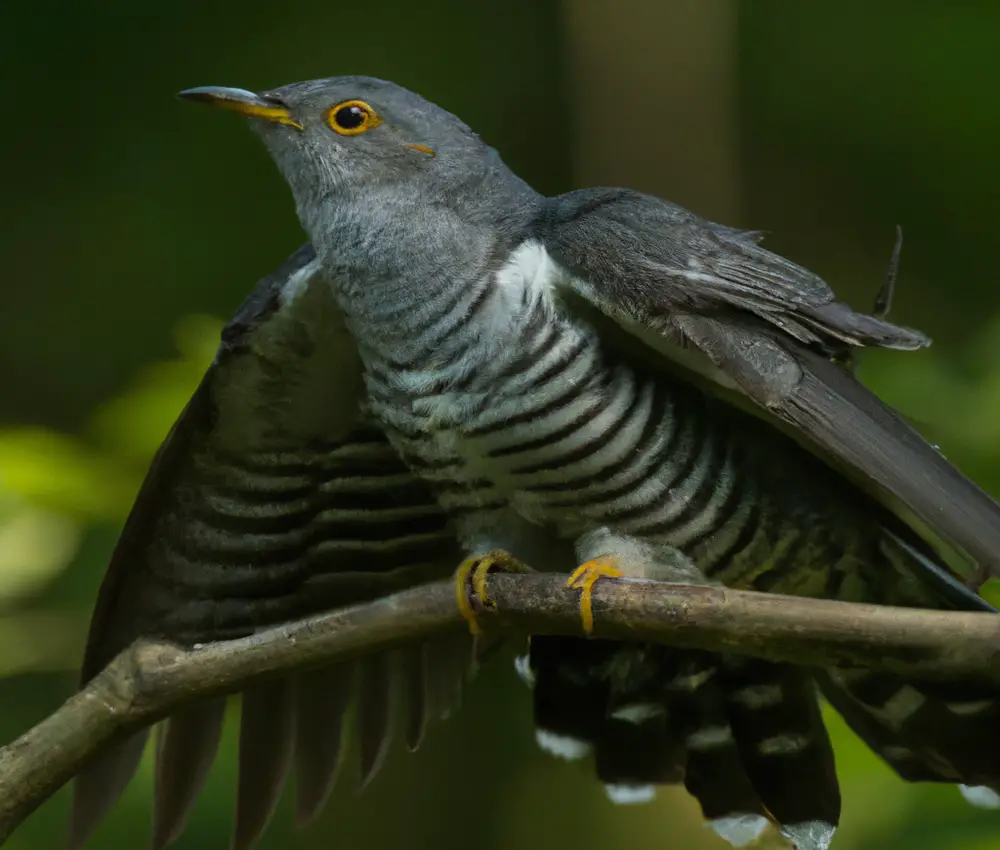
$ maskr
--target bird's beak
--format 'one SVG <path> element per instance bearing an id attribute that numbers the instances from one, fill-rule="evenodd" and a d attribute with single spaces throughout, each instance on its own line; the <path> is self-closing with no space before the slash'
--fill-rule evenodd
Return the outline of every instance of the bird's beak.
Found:
<path id="1" fill-rule="evenodd" d="M 302 125 L 293 119 L 287 106 L 277 99 L 263 96 L 243 89 L 212 86 L 204 86 L 185 90 L 179 93 L 179 97 L 219 108 L 238 112 L 242 114 L 293 127 L 299 130 L 303 129 Z"/>

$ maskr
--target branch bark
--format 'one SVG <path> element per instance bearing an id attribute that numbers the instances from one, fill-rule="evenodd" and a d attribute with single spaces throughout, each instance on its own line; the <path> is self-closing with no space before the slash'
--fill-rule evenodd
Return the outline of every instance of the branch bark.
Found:
<path id="1" fill-rule="evenodd" d="M 238 640 L 188 650 L 163 642 L 140 641 L 119 655 L 105 670 L 46 719 L 0 751 L 0 843 L 44 800 L 54 793 L 106 745 L 164 717 L 184 702 L 214 694 L 237 692 L 253 681 L 298 669 L 335 663 L 466 627 L 456 607 L 453 582 L 442 582 L 418 587 L 378 601 L 326 614 Z M 857 665 L 920 679 L 963 679 L 1000 687 L 1000 617 L 985 613 L 927 611 L 827 601 L 735 590 L 632 581 L 599 582 L 594 593 L 595 637 L 656 642 L 686 648 L 747 654 L 768 660 L 818 666 Z M 510 633 L 582 635 L 578 591 L 566 589 L 565 576 L 490 574 L 487 587 L 492 606 L 483 608 L 481 624 Z"/>

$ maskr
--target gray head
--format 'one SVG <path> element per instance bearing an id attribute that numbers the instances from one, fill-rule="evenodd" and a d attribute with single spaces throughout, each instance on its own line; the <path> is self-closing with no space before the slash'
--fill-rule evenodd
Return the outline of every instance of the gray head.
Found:
<path id="1" fill-rule="evenodd" d="M 493 150 L 454 115 L 396 84 L 368 77 L 346 76 L 291 84 L 259 94 L 236 88 L 204 87 L 181 92 L 180 97 L 243 113 L 260 136 L 291 187 L 307 231 L 319 208 L 353 194 L 368 195 L 379 187 L 391 187 L 396 196 L 413 192 L 425 198 L 443 194 L 448 203 L 477 193 L 475 188 L 513 177 Z"/>

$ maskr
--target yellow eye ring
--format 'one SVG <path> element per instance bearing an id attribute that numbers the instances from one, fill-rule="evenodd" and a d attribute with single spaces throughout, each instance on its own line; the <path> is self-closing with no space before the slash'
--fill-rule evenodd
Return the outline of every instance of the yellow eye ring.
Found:
<path id="1" fill-rule="evenodd" d="M 348 100 L 333 106 L 327 113 L 327 120 L 331 128 L 340 135 L 350 136 L 359 135 L 381 124 L 382 120 L 370 105 L 360 100 Z"/>

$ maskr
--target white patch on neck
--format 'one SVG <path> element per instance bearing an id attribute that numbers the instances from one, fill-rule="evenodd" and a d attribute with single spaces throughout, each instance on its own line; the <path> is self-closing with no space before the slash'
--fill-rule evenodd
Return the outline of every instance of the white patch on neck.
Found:
<path id="1" fill-rule="evenodd" d="M 588 742 L 568 736 L 558 734 L 542 729 L 536 729 L 536 741 L 540 748 L 554 756 L 568 760 L 579 760 L 589 754 L 592 748 Z"/>
<path id="2" fill-rule="evenodd" d="M 542 298 L 550 300 L 555 281 L 564 274 L 560 268 L 551 258 L 542 243 L 536 240 L 527 240 L 512 251 L 508 259 L 495 275 L 495 280 L 499 287 L 519 298 L 526 292 L 531 294 L 531 302 Z"/>

